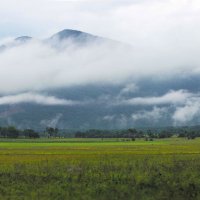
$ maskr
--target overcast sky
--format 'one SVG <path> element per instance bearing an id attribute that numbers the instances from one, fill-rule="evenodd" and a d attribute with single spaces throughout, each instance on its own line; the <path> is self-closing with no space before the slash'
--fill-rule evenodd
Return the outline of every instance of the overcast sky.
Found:
<path id="1" fill-rule="evenodd" d="M 86 46 L 81 49 L 70 44 L 63 52 L 57 51 L 52 47 L 38 41 L 34 40 L 27 44 L 19 46 L 15 46 L 0 53 L 0 96 L 0 105 L 25 102 L 33 102 L 41 104 L 54 105 L 76 105 L 81 102 L 73 102 L 67 99 L 59 99 L 53 96 L 42 95 L 40 91 L 69 86 L 99 83 L 99 82 L 117 84 L 121 81 L 129 80 L 130 75 L 139 79 L 147 76 L 162 80 L 192 75 L 199 76 L 200 72 L 200 0 L 73 0 L 69 1 L 65 0 L 0 0 L 0 44 L 4 43 L 10 38 L 26 35 L 41 39 L 49 37 L 59 31 L 66 29 L 74 29 L 117 40 L 132 44 L 133 48 L 131 52 L 127 46 L 121 49 L 114 48 L 108 44 Z M 169 104 L 177 107 L 172 119 L 183 121 L 190 120 L 200 113 L 200 92 L 195 93 L 185 90 L 184 86 L 177 91 L 170 87 L 170 91 L 160 96 L 148 96 L 144 98 L 138 97 L 130 99 L 120 99 L 119 105 L 127 104 L 132 105 L 144 104 L 148 106 L 150 101 L 152 106 L 157 105 Z M 130 90 L 139 90 L 140 86 L 131 83 L 120 92 L 120 97 Z M 164 112 L 166 112 L 165 107 L 160 109 L 155 106 L 152 111 L 147 114 L 151 118 L 156 112 L 158 117 Z M 140 119 L 144 114 L 144 110 L 132 116 L 135 120 Z M 192 114 L 188 116 L 188 110 L 193 110 Z"/>
<path id="2" fill-rule="evenodd" d="M 0 54 L 0 92 L 22 91 L 47 87 L 72 85 L 77 84 L 77 75 L 79 84 L 91 83 L 100 81 L 104 82 L 108 80 L 112 82 L 123 80 L 130 75 L 138 76 L 145 75 L 158 75 L 170 73 L 170 77 L 183 72 L 187 74 L 189 73 L 199 74 L 200 70 L 200 60 L 199 56 L 200 38 L 200 1 L 196 0 L 84 0 L 8 0 L 4 1 L 0 0 L 0 43 L 5 43 L 5 39 L 25 35 L 31 36 L 35 38 L 45 38 L 49 37 L 57 32 L 67 28 L 80 30 L 94 34 L 126 42 L 133 45 L 133 52 L 128 49 L 114 50 L 107 44 L 92 46 L 87 46 L 82 49 L 76 49 L 68 47 L 62 54 L 47 46 L 34 41 L 25 46 L 21 46 L 11 49 Z M 8 74 L 12 79 L 8 80 Z M 17 78 L 23 75 L 23 79 Z"/>
<path id="3" fill-rule="evenodd" d="M 179 44 L 184 41 L 189 43 L 199 39 L 200 29 L 200 1 L 196 0 L 70 0 L 72 1 L 64 0 L 0 0 L 0 25 L 1 29 L 0 33 L 0 37 L 3 38 L 11 36 L 28 35 L 42 38 L 47 37 L 60 30 L 67 28 L 76 29 L 92 33 L 98 35 L 115 39 L 134 44 L 137 46 L 141 43 L 148 42 L 148 45 L 163 45 L 177 43 Z"/>

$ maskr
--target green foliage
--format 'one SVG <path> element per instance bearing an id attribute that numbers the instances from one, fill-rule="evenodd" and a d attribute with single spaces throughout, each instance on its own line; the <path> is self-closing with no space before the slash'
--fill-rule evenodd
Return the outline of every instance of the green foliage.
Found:
<path id="1" fill-rule="evenodd" d="M 72 137 L 77 138 L 102 138 L 100 139 L 107 138 L 127 138 L 127 140 L 131 140 L 133 141 L 137 138 L 143 138 L 147 140 L 159 138 L 169 138 L 174 136 L 183 137 L 190 139 L 195 139 L 196 137 L 200 137 L 200 127 L 178 127 L 180 128 L 172 127 L 159 128 L 143 129 L 137 129 L 133 128 L 122 130 L 108 130 L 94 129 L 81 131 L 65 130 L 60 131 L 58 128 L 48 127 L 44 131 L 40 130 L 40 132 L 30 129 L 20 130 L 12 126 L 8 127 L 0 127 L 0 137 L 7 138 L 22 138 L 20 137 L 31 138 L 45 137 L 50 138 L 59 138 L 63 137 L 70 138 Z"/>
<path id="2" fill-rule="evenodd" d="M 31 129 L 25 129 L 23 132 L 24 136 L 30 138 L 39 138 L 40 137 L 38 133 Z"/>
<path id="3" fill-rule="evenodd" d="M 0 135 L 1 137 L 16 138 L 19 136 L 20 132 L 20 131 L 15 128 L 16 127 L 10 126 L 8 127 L 0 127 Z"/>
<path id="4" fill-rule="evenodd" d="M 40 137 L 39 133 L 38 133 L 31 129 L 26 129 L 23 131 L 20 130 L 12 126 L 8 126 L 10 127 L 0 127 L 0 137 L 3 138 L 17 138 L 21 137 L 30 138 L 38 138 Z"/>
<path id="5" fill-rule="evenodd" d="M 155 139 L 152 141 L 144 141 L 144 139 L 138 139 L 134 141 L 122 141 L 122 139 L 86 139 L 75 139 L 55 139 L 13 140 L 9 139 L 0 141 L 0 199 L 13 199 L 17 200 L 25 199 L 60 200 L 64 199 L 81 200 L 95 200 L 142 199 L 150 199 L 154 200 L 167 199 L 184 199 L 191 200 L 200 199 L 200 139 L 192 140 L 188 140 L 180 138 L 161 139 Z"/>
<path id="6" fill-rule="evenodd" d="M 49 137 L 58 137 L 59 129 L 57 128 L 47 127 L 46 129 L 46 133 L 47 132 Z"/>

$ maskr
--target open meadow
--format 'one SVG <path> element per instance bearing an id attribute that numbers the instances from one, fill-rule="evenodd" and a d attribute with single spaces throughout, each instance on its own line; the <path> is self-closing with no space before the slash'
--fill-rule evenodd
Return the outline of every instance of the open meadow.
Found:
<path id="1" fill-rule="evenodd" d="M 144 141 L 144 139 L 136 139 L 136 141 L 127 141 L 123 139 L 75 139 L 15 139 L 1 139 L 0 144 L 0 199 L 4 200 L 9 199 L 20 200 L 25 199 L 29 200 L 34 199 L 61 200 L 65 199 L 74 200 L 91 200 L 96 199 L 102 200 L 151 199 L 200 199 L 200 139 L 190 140 L 182 138 L 159 139 L 152 141 Z"/>

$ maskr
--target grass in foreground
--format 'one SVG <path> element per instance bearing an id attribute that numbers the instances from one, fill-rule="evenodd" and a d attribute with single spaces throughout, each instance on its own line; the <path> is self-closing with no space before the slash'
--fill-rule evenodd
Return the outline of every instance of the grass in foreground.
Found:
<path id="1" fill-rule="evenodd" d="M 6 200 L 7 199 L 60 199 L 81 200 L 129 199 L 200 199 L 200 139 L 192 140 L 173 138 L 171 139 L 149 141 L 138 140 L 131 142 L 125 142 L 120 139 L 110 139 L 102 141 L 101 139 L 86 139 L 40 140 L 4 140 L 0 141 L 0 199 Z"/>

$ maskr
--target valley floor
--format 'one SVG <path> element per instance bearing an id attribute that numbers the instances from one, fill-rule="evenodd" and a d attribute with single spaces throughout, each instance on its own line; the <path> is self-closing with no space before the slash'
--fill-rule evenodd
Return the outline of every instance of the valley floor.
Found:
<path id="1" fill-rule="evenodd" d="M 125 141 L 125 139 L 49 139 L 26 140 L 24 139 L 12 140 L 0 140 L 0 199 L 4 200 L 9 199 L 20 200 L 24 199 L 59 200 L 69 199 L 70 200 L 121 200 L 166 199 L 200 199 L 200 139 L 191 140 L 175 138 L 161 140 L 147 141 L 138 138 L 136 141 Z"/>

